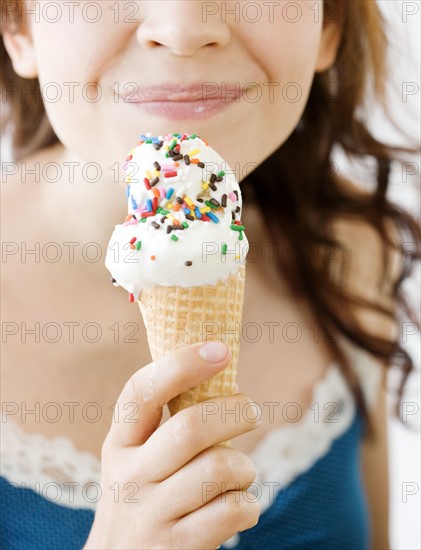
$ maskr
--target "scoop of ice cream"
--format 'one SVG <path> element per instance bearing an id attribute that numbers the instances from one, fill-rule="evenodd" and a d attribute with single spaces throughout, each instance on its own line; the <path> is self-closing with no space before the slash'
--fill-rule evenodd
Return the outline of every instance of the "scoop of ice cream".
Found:
<path id="1" fill-rule="evenodd" d="M 214 285 L 226 279 L 245 263 L 248 250 L 248 243 L 241 220 L 242 200 L 239 186 L 234 173 L 218 153 L 196 134 L 184 133 L 153 137 L 149 134 L 141 136 L 137 146 L 128 153 L 125 166 L 125 179 L 128 204 L 128 214 L 124 223 L 116 226 L 109 243 L 106 258 L 106 265 L 112 276 L 114 283 L 126 289 L 129 293 L 131 301 L 138 300 L 142 288 L 160 285 L 189 287 L 193 286 Z"/>

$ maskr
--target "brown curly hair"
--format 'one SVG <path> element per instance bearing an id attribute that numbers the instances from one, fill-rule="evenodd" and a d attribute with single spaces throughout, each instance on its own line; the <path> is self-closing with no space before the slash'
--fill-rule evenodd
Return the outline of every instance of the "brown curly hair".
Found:
<path id="1" fill-rule="evenodd" d="M 405 318 L 418 323 L 402 292 L 402 282 L 411 272 L 414 262 L 420 258 L 421 231 L 417 223 L 409 214 L 390 202 L 387 197 L 392 162 L 402 160 L 405 153 L 419 153 L 419 148 L 389 146 L 375 139 L 359 113 L 371 80 L 375 97 L 383 106 L 388 117 L 385 95 L 387 41 L 384 21 L 375 1 L 324 0 L 324 18 L 341 17 L 342 37 L 335 62 L 329 70 L 315 75 L 306 107 L 300 122 L 284 144 L 242 181 L 244 196 L 258 205 L 265 217 L 272 220 L 270 231 L 275 242 L 287 244 L 294 252 L 294 262 L 281 253 L 276 259 L 280 271 L 287 279 L 293 292 L 306 296 L 314 311 L 322 334 L 332 336 L 332 327 L 352 343 L 369 352 L 387 366 L 396 365 L 403 371 L 396 404 L 399 404 L 406 379 L 413 368 L 412 360 L 400 344 L 400 336 L 386 338 L 375 335 L 360 322 L 358 314 L 361 309 L 383 315 L 397 326 Z M 348 260 L 349 252 L 332 231 L 331 221 L 337 217 L 362 221 L 377 234 L 383 259 L 383 275 L 386 279 L 393 253 L 406 258 L 393 284 L 380 288 L 385 281 L 378 281 L 382 303 L 371 301 L 348 291 L 332 274 L 327 261 L 318 261 L 314 251 L 335 248 L 340 251 L 345 268 Z M 13 129 L 13 149 L 16 160 L 59 141 L 48 121 L 41 96 L 38 80 L 21 79 L 15 72 L 1 40 L 2 66 L 2 85 L 12 89 L 7 115 L 2 119 L 2 126 L 10 124 Z M 358 192 L 332 169 L 333 150 L 338 145 L 349 156 L 374 158 L 377 168 L 375 189 L 370 192 Z M 329 341 L 365 419 L 369 420 L 361 388 L 346 357 L 334 337 Z M 0 0 L 2 24 L 13 30 L 19 28 L 22 2 Z M 282 188 L 283 202 L 266 201 L 265 197 L 277 196 L 278 188 Z M 415 244 L 411 251 L 403 251 L 403 241 Z M 35 93 L 20 93 L 31 88 Z"/>

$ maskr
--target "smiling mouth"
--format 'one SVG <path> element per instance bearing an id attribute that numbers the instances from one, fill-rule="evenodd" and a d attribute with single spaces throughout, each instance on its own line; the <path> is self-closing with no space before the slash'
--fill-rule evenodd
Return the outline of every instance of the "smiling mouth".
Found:
<path id="1" fill-rule="evenodd" d="M 203 83 L 190 86 L 182 86 L 168 85 L 149 87 L 141 87 L 137 90 L 119 94 L 124 103 L 129 103 L 141 108 L 146 113 L 172 120 L 205 118 L 222 111 L 234 103 L 239 103 L 242 95 L 240 86 L 236 84 L 229 84 L 215 85 L 215 83 Z"/>

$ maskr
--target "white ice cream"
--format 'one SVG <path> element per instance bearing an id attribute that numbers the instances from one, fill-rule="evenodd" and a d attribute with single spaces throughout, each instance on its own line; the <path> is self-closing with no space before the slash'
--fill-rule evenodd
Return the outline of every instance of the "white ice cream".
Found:
<path id="1" fill-rule="evenodd" d="M 107 248 L 106 265 L 116 283 L 128 291 L 132 300 L 138 300 L 142 288 L 160 285 L 189 287 L 193 286 L 214 285 L 219 281 L 225 280 L 245 263 L 248 250 L 248 242 L 241 222 L 242 200 L 239 186 L 234 173 L 219 154 L 198 137 L 182 134 L 153 137 L 149 134 L 128 154 L 128 161 L 125 167 L 128 203 L 128 216 L 125 223 L 116 226 Z M 166 157 L 170 150 L 184 157 L 174 162 L 171 157 Z M 185 155 L 194 163 L 186 164 Z M 184 224 L 185 229 L 174 229 Z M 195 163 L 198 159 L 204 166 Z M 171 172 L 177 172 L 176 177 L 172 176 Z"/>

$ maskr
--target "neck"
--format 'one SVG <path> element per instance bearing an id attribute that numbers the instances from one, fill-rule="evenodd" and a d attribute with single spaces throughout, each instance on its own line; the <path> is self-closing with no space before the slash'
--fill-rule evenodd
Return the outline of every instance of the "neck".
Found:
<path id="1" fill-rule="evenodd" d="M 60 166 L 61 177 L 58 183 L 52 183 L 51 179 L 44 181 L 42 201 L 50 211 L 59 209 L 70 214 L 78 227 L 88 228 L 97 235 L 107 234 L 114 225 L 123 222 L 127 208 L 121 165 L 113 169 L 83 159 L 59 143 L 37 155 L 36 161 L 45 166 L 49 163 L 56 163 Z"/>

